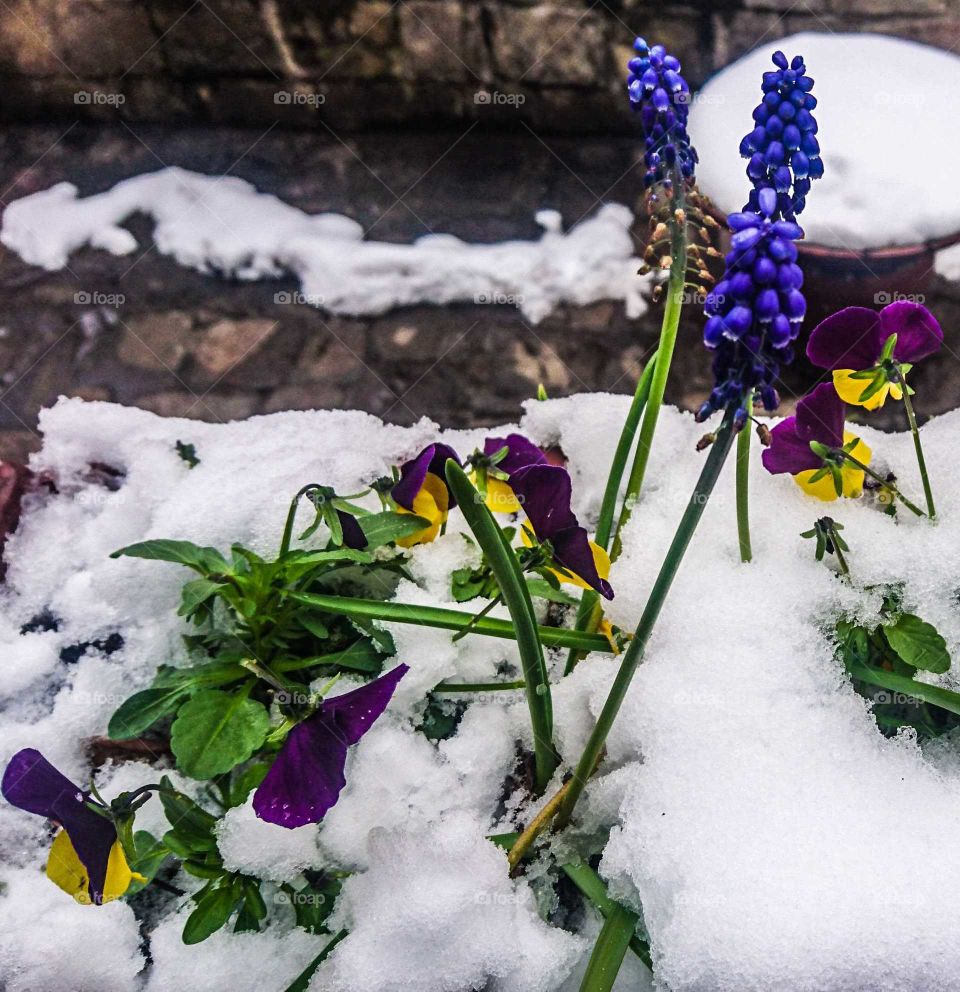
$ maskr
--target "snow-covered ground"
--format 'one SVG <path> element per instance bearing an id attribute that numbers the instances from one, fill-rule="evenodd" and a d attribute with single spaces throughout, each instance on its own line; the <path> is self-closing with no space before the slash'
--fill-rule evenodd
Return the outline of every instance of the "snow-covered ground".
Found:
<path id="1" fill-rule="evenodd" d="M 699 153 L 698 182 L 724 212 L 740 210 L 745 200 L 745 162 L 739 157 L 738 142 L 753 126 L 751 114 L 761 98 L 760 81 L 763 73 L 772 70 L 771 55 L 779 48 L 789 57 L 803 55 L 818 103 L 815 113 L 826 172 L 815 182 L 801 221 L 810 242 L 853 249 L 915 244 L 960 233 L 960 214 L 954 197 L 945 194 L 954 187 L 954 166 L 958 153 L 957 130 L 949 124 L 952 105 L 960 84 L 960 58 L 957 54 L 900 38 L 870 34 L 823 32 L 807 32 L 767 41 L 718 73 L 695 95 L 689 122 L 691 138 Z"/>
<path id="2" fill-rule="evenodd" d="M 853 692 L 822 631 L 839 609 L 870 616 L 881 598 L 839 582 L 798 535 L 826 510 L 785 477 L 768 477 L 754 457 L 751 484 L 755 562 L 744 566 L 737 555 L 731 465 L 711 501 L 612 734 L 605 763 L 580 805 L 578 829 L 614 828 L 600 869 L 618 897 L 644 909 L 661 987 L 676 990 L 960 990 L 960 920 L 952 901 L 960 885 L 960 763 L 946 747 L 925 755 L 908 734 L 889 740 L 879 734 L 867 702 Z M 60 494 L 33 496 L 8 551 L 10 566 L 0 625 L 0 763 L 21 746 L 36 746 L 76 781 L 87 779 L 84 739 L 102 732 L 115 705 L 148 682 L 157 664 L 182 657 L 175 609 L 184 573 L 175 566 L 107 556 L 122 545 L 147 537 L 178 537 L 223 547 L 239 540 L 265 553 L 275 552 L 288 499 L 307 480 L 352 492 L 438 435 L 430 421 L 401 429 L 359 412 L 290 412 L 225 425 L 166 419 L 114 405 L 65 400 L 43 414 L 44 445 L 33 466 L 56 473 Z M 575 989 L 599 924 L 590 916 L 578 934 L 545 923 L 536 907 L 545 894 L 544 868 L 511 881 L 505 857 L 484 836 L 529 819 L 518 793 L 497 822 L 497 800 L 529 725 L 523 701 L 501 692 L 472 703 L 455 736 L 437 746 L 410 730 L 426 689 L 444 677 L 489 678 L 516 659 L 508 642 L 397 627 L 398 659 L 412 668 L 386 714 L 350 753 L 345 791 L 322 825 L 289 831 L 258 821 L 247 807 L 229 813 L 218 838 L 226 863 L 275 880 L 311 864 L 350 869 L 335 915 L 351 932 L 318 970 L 313 992 L 459 992 L 468 988 L 529 992 Z M 265 935 L 220 932 L 199 946 L 183 947 L 179 935 L 188 906 L 174 901 L 147 936 L 151 965 L 133 911 L 123 901 L 99 908 L 77 906 L 42 875 L 48 834 L 40 819 L 0 807 L 3 894 L 0 898 L 0 974 L 8 992 L 282 989 L 324 945 L 282 917 Z M 955 657 L 960 646 L 960 479 L 955 465 L 960 412 L 928 423 L 923 434 L 941 519 L 934 525 L 907 515 L 896 522 L 865 502 L 834 504 L 828 510 L 844 524 L 855 585 L 904 583 L 904 604 L 937 626 Z M 702 432 L 690 415 L 664 410 L 641 502 L 612 575 L 614 622 L 632 629 L 700 467 L 693 445 Z M 578 513 L 593 517 L 628 398 L 599 394 L 528 404 L 521 428 L 540 443 L 559 442 L 570 459 Z M 566 763 L 575 762 L 617 664 L 606 655 L 589 657 L 565 680 L 553 658 L 556 740 Z M 401 585 L 399 599 L 447 603 L 450 572 L 468 556 L 457 513 L 445 538 L 412 551 L 413 583 Z M 892 468 L 911 495 L 919 488 L 910 437 L 862 430 L 879 466 Z M 97 782 L 107 796 L 145 781 L 148 766 L 129 763 L 103 768 Z M 61 647 L 121 632 L 125 646 L 107 657 L 94 648 L 72 665 L 58 660 Z M 107 463 L 127 473 L 116 493 L 82 480 L 90 462 Z M 20 634 L 21 625 L 45 609 L 62 620 L 60 630 Z M 139 816 L 142 828 L 163 832 L 160 805 L 153 799 Z M 645 988 L 640 967 L 628 958 L 618 989 Z M 177 439 L 195 444 L 201 463 L 190 471 L 173 449 Z M 449 432 L 442 436 L 466 453 L 486 432 Z"/>

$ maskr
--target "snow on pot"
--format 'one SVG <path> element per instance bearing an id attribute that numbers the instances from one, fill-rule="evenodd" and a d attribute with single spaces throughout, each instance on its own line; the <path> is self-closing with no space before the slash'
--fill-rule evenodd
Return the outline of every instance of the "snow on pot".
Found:
<path id="1" fill-rule="evenodd" d="M 960 89 L 960 59 L 955 54 L 899 38 L 870 34 L 800 33 L 762 45 L 719 72 L 693 97 L 689 128 L 700 153 L 699 182 L 723 214 L 742 207 L 744 162 L 727 136 L 742 129 L 757 102 L 757 79 L 769 68 L 771 55 L 777 49 L 802 51 L 816 84 L 818 135 L 827 168 L 802 218 L 807 240 L 801 243 L 813 311 L 834 309 L 838 300 L 868 305 L 923 293 L 933 273 L 935 253 L 960 239 L 960 203 L 943 193 L 953 187 L 957 153 L 955 129 L 948 125 L 954 96 Z"/>

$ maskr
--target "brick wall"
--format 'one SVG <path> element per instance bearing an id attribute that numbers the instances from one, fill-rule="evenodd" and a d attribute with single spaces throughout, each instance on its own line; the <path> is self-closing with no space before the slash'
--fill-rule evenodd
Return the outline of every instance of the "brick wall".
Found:
<path id="1" fill-rule="evenodd" d="M 622 69 L 636 32 L 663 42 L 679 55 L 693 85 L 763 40 L 801 30 L 863 30 L 894 33 L 947 48 L 960 47 L 960 10 L 957 0 L 666 0 L 543 0 L 145 0 L 10 0 L 0 6 L 0 74 L 5 96 L 0 114 L 20 120 L 71 118 L 254 125 L 276 121 L 293 125 L 353 129 L 384 125 L 453 124 L 478 120 L 569 131 L 628 128 L 622 102 Z"/>

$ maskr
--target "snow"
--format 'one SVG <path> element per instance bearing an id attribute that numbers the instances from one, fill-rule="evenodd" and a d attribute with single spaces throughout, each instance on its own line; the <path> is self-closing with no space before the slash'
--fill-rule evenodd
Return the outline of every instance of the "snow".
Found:
<path id="1" fill-rule="evenodd" d="M 0 241 L 28 262 L 52 271 L 66 267 L 71 253 L 87 245 L 121 256 L 137 250 L 136 239 L 122 224 L 134 213 L 146 213 L 156 221 L 154 238 L 158 251 L 197 271 L 249 280 L 295 275 L 300 281 L 300 293 L 277 293 L 279 303 L 308 303 L 338 314 L 368 315 L 415 303 L 502 303 L 517 306 L 530 321 L 539 322 L 561 303 L 583 305 L 602 299 L 623 300 L 629 317 L 639 317 L 647 308 L 642 292 L 650 290 L 650 279 L 636 276 L 641 261 L 633 256 L 632 211 L 619 204 L 606 204 L 592 217 L 564 233 L 559 212 L 541 209 L 535 217 L 544 232 L 538 241 L 515 240 L 492 244 L 469 244 L 450 234 L 428 234 L 407 245 L 366 240 L 360 223 L 334 213 L 308 214 L 238 178 L 206 175 L 172 167 L 121 181 L 107 192 L 80 198 L 77 187 L 66 181 L 13 202 L 4 210 Z"/>
<path id="2" fill-rule="evenodd" d="M 955 658 L 960 650 L 960 475 L 954 465 L 960 411 L 930 421 L 922 431 L 940 515 L 936 525 L 904 513 L 896 522 L 865 501 L 824 506 L 751 460 L 754 563 L 742 566 L 737 553 L 731 465 L 721 477 L 608 742 L 608 756 L 578 808 L 570 846 L 612 830 L 599 870 L 618 897 L 644 911 L 661 987 L 677 992 L 960 989 L 960 920 L 950 900 L 960 884 L 960 741 L 938 743 L 928 756 L 909 735 L 887 740 L 843 673 L 822 630 L 840 611 L 869 618 L 880 608 L 876 585 L 902 582 L 905 605 L 937 625 Z M 159 563 L 107 557 L 118 545 L 150 537 L 178 537 L 223 547 L 240 540 L 267 554 L 276 551 L 289 495 L 309 480 L 352 492 L 439 435 L 429 420 L 404 429 L 356 412 L 292 412 L 224 425 L 172 420 L 108 404 L 63 400 L 42 415 L 44 445 L 32 466 L 55 473 L 60 493 L 33 495 L 9 548 L 9 575 L 0 621 L 6 698 L 0 717 L 0 762 L 21 746 L 37 746 L 79 783 L 90 777 L 85 738 L 102 733 L 114 706 L 148 682 L 157 663 L 183 661 L 175 606 L 183 572 Z M 532 807 L 510 776 L 530 728 L 521 692 L 488 693 L 470 703 L 453 737 L 436 745 L 417 732 L 425 692 L 439 679 L 487 680 L 518 668 L 509 642 L 390 625 L 408 674 L 390 708 L 348 756 L 346 789 L 320 828 L 285 831 L 256 820 L 246 805 L 228 814 L 217 839 L 227 864 L 275 880 L 316 865 L 349 872 L 334 917 L 351 931 L 320 969 L 312 989 L 422 992 L 575 990 L 599 924 L 595 916 L 545 922 L 536 908 L 549 900 L 550 863 L 542 858 L 522 880 L 509 880 L 504 854 L 484 838 L 526 822 Z M 212 992 L 251 986 L 282 989 L 323 948 L 324 938 L 298 931 L 287 912 L 259 936 L 223 931 L 194 948 L 179 943 L 188 900 L 162 900 L 141 934 L 130 907 L 120 902 L 100 909 L 76 906 L 42 876 L 48 833 L 42 821 L 0 806 L 0 840 L 5 858 L 0 899 L 0 973 L 10 990 L 159 992 L 187 985 Z M 613 572 L 612 621 L 632 630 L 703 460 L 692 449 L 703 430 L 689 415 L 664 409 L 644 491 Z M 520 428 L 541 443 L 559 443 L 570 458 L 577 510 L 586 521 L 595 513 L 626 404 L 624 397 L 588 395 L 528 404 Z M 617 665 L 610 655 L 591 655 L 563 681 L 554 663 L 557 742 L 567 765 L 576 761 Z M 477 560 L 454 513 L 444 539 L 414 551 L 400 600 L 450 606 L 449 573 Z M 844 523 L 854 586 L 839 581 L 798 535 L 826 511 Z M 920 491 L 910 436 L 859 428 L 881 470 L 894 469 L 909 496 Z M 108 798 L 153 776 L 148 764 L 129 762 L 99 770 L 96 780 Z M 123 487 L 109 500 L 84 475 L 91 460 L 124 470 Z M 59 661 L 62 648 L 120 633 L 124 646 L 108 655 L 93 646 L 73 664 Z M 45 608 L 61 620 L 58 631 L 17 632 Z M 173 450 L 176 439 L 195 443 L 201 464 L 190 471 Z M 164 829 L 157 800 L 149 801 L 138 824 L 159 835 Z M 465 454 L 485 431 L 440 433 Z M 622 989 L 646 988 L 634 970 L 619 981 Z"/>
<path id="3" fill-rule="evenodd" d="M 953 166 L 959 151 L 955 129 L 948 125 L 950 100 L 960 86 L 960 58 L 955 53 L 890 36 L 806 31 L 764 43 L 716 74 L 694 98 L 689 121 L 690 136 L 699 154 L 698 179 L 702 188 L 726 214 L 742 208 L 749 186 L 738 142 L 752 127 L 752 110 L 761 101 L 761 74 L 772 69 L 771 54 L 779 48 L 790 58 L 801 53 L 815 82 L 816 110 L 825 175 L 814 183 L 801 219 L 808 241 L 837 248 L 858 249 L 917 244 L 959 233 L 960 214 L 943 192 L 953 187 Z M 923 160 L 912 165 L 902 151 L 908 144 Z"/>

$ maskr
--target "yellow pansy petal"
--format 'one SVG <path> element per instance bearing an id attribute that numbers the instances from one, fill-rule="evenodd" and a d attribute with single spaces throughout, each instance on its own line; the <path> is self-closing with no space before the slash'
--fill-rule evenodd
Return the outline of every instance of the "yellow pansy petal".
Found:
<path id="1" fill-rule="evenodd" d="M 852 379 L 855 370 L 835 370 L 833 374 L 833 381 L 837 394 L 848 404 L 861 406 L 868 410 L 873 410 L 882 407 L 889 393 L 893 395 L 895 399 L 899 399 L 903 396 L 894 394 L 891 386 L 888 382 L 864 402 L 859 398 L 871 383 L 871 379 Z"/>
<path id="2" fill-rule="evenodd" d="M 61 829 L 55 837 L 50 849 L 46 870 L 46 874 L 51 881 L 79 902 L 86 904 L 91 903 L 89 892 L 89 877 L 85 867 L 79 858 L 66 831 Z"/>
<path id="3" fill-rule="evenodd" d="M 598 633 L 605 637 L 615 655 L 621 654 L 621 650 L 614 635 L 612 623 L 604 616 L 598 627 Z"/>
<path id="4" fill-rule="evenodd" d="M 827 473 L 815 482 L 811 481 L 818 470 L 808 470 L 793 475 L 795 482 L 808 494 L 824 501 L 832 501 L 838 498 L 831 473 Z"/>
<path id="5" fill-rule="evenodd" d="M 591 540 L 590 545 L 592 551 L 595 567 L 600 578 L 605 580 L 609 578 L 611 566 L 611 561 L 607 551 Z"/>
<path id="6" fill-rule="evenodd" d="M 107 873 L 104 881 L 103 902 L 107 902 L 120 897 L 125 893 L 134 879 L 143 883 L 147 879 L 139 873 L 131 871 L 121 844 L 118 839 L 112 846 L 108 860 Z"/>
<path id="7" fill-rule="evenodd" d="M 416 533 L 397 539 L 396 543 L 402 547 L 408 548 L 419 544 L 430 543 L 436 538 L 442 525 L 447 519 L 449 503 L 449 496 L 446 486 L 442 480 L 432 473 L 427 473 L 423 484 L 414 499 L 412 511 L 398 506 L 398 511 L 402 513 L 411 513 L 429 520 L 431 524 Z"/>
<path id="8" fill-rule="evenodd" d="M 843 495 L 848 498 L 856 498 L 862 494 L 865 476 L 864 471 L 846 462 L 841 466 L 841 474 L 843 489 Z M 869 465 L 872 458 L 872 451 L 864 441 L 848 431 L 844 431 L 844 445 L 856 440 L 856 444 L 849 452 L 859 461 L 865 465 Z"/>
<path id="9" fill-rule="evenodd" d="M 522 507 L 513 491 L 505 481 L 488 476 L 487 480 L 486 505 L 492 512 L 506 514 L 517 513 Z"/>
<path id="10" fill-rule="evenodd" d="M 79 858 L 67 832 L 61 829 L 57 834 L 50 849 L 46 871 L 47 877 L 81 904 L 91 904 L 88 871 Z M 145 877 L 130 870 L 120 840 L 114 842 L 109 854 L 106 874 L 103 884 L 103 903 L 119 898 L 126 892 L 132 880 L 146 881 Z"/>

